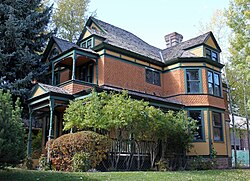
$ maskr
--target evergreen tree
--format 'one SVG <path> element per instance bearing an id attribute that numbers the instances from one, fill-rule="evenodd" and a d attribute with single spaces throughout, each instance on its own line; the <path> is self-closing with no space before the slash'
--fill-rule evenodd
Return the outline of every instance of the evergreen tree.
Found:
<path id="1" fill-rule="evenodd" d="M 25 97 L 27 94 L 31 84 L 31 80 L 38 77 L 43 74 L 46 69 L 40 61 L 42 52 L 46 42 L 51 37 L 52 33 L 46 33 L 47 24 L 49 23 L 52 7 L 46 7 L 41 0 L 2 0 L 0 3 L 0 70 L 0 89 L 9 90 L 15 95 L 19 95 Z"/>
<path id="2" fill-rule="evenodd" d="M 18 98 L 14 105 L 11 96 L 10 92 L 4 93 L 4 91 L 0 89 L 0 168 L 5 166 L 8 165 L 14 165 L 19 163 L 24 157 L 24 153 L 25 149 L 24 144 L 24 131 L 21 117 L 21 113 L 20 102 Z"/>

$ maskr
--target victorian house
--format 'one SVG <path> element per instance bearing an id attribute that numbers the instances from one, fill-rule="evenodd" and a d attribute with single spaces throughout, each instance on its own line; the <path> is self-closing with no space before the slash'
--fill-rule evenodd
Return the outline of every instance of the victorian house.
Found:
<path id="1" fill-rule="evenodd" d="M 220 63 L 220 54 L 221 50 L 212 32 L 208 32 L 183 42 L 183 36 L 175 32 L 165 36 L 166 48 L 162 49 L 152 46 L 133 34 L 127 31 L 92 17 L 90 17 L 87 22 L 76 44 L 54 37 L 50 39 L 44 54 L 42 61 L 50 63 L 50 68 L 47 79 L 42 83 L 38 83 L 33 89 L 28 102 L 30 110 L 30 122 L 34 119 L 40 119 L 43 125 L 43 147 L 48 139 L 56 138 L 63 134 L 63 114 L 70 100 L 83 99 L 91 93 L 91 89 L 94 87 L 99 91 L 120 91 L 125 88 L 131 97 L 137 99 L 143 99 L 151 104 L 164 110 L 186 110 L 189 116 L 197 120 L 198 128 L 194 138 L 193 147 L 187 155 L 193 156 L 198 155 L 206 157 L 211 157 L 213 150 L 216 150 L 218 162 L 222 167 L 229 167 L 231 160 L 231 149 L 229 127 L 229 120 L 227 108 L 226 88 L 222 82 L 221 75 L 221 70 L 224 65 Z M 31 154 L 31 149 L 28 145 L 28 154 Z M 31 144 L 31 138 L 28 143 Z"/>

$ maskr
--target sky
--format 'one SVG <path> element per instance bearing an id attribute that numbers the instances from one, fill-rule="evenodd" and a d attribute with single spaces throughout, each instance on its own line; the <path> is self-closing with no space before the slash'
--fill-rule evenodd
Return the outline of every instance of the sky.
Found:
<path id="1" fill-rule="evenodd" d="M 210 19 L 216 9 L 226 9 L 229 5 L 229 0 L 91 0 L 89 7 L 89 11 L 92 12 L 96 10 L 97 15 L 96 18 L 126 30 L 134 34 L 150 44 L 159 48 L 165 48 L 164 36 L 173 32 L 177 32 L 183 35 L 183 41 L 190 39 L 199 35 L 199 28 L 200 22 L 205 23 L 209 22 Z"/>

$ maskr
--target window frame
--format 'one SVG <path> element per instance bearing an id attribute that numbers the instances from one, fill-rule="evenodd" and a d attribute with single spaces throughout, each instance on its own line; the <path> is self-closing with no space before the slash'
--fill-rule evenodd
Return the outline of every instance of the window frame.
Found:
<path id="1" fill-rule="evenodd" d="M 206 47 L 205 48 L 205 57 L 211 59 L 211 60 L 219 63 L 219 52 L 216 51 L 210 48 Z"/>
<path id="2" fill-rule="evenodd" d="M 211 95 L 218 97 L 222 97 L 222 87 L 221 74 L 215 71 L 211 70 L 207 70 L 207 80 L 208 94 Z M 216 90 L 215 92 L 215 87 L 218 87 L 219 91 L 218 90 L 219 94 L 215 94 Z M 215 75 L 219 76 L 218 77 L 218 85 L 215 80 Z M 209 76 L 208 75 L 210 72 L 212 76 L 212 80 L 211 78 L 212 81 L 209 80 Z M 210 85 L 212 85 L 212 92 L 210 92 Z"/>
<path id="3" fill-rule="evenodd" d="M 154 69 L 149 68 L 145 67 L 145 79 L 147 83 L 152 84 L 157 86 L 161 86 L 161 72 Z M 150 72 L 152 74 L 151 77 L 152 80 L 148 80 L 147 72 Z M 157 77 L 156 79 L 156 75 L 158 76 L 159 80 L 160 81 L 156 81 Z"/>
<path id="4" fill-rule="evenodd" d="M 195 135 L 193 141 L 194 142 L 206 142 L 205 136 L 205 132 L 204 117 L 204 111 L 200 109 L 189 109 L 188 112 L 188 117 L 193 118 L 191 119 L 195 119 L 190 116 L 190 112 L 198 112 L 199 110 L 201 118 L 199 126 L 198 124 L 197 126 L 201 127 L 201 133 L 202 139 L 195 139 Z"/>
<path id="5" fill-rule="evenodd" d="M 213 132 L 213 141 L 216 142 L 224 142 L 224 135 L 223 131 L 224 127 L 223 126 L 222 113 L 220 112 L 212 111 L 212 116 Z M 215 139 L 215 135 L 214 132 L 215 134 L 215 129 L 219 129 L 220 133 L 221 136 L 219 140 Z M 215 122 L 214 118 L 214 114 L 219 114 L 219 117 L 220 125 L 216 125 Z"/>
<path id="6" fill-rule="evenodd" d="M 94 64 L 92 63 L 86 63 L 88 64 L 84 64 L 79 67 L 78 70 L 79 74 L 78 72 L 78 80 L 88 83 L 93 83 L 94 79 Z M 87 71 L 83 76 L 83 78 L 81 75 L 82 71 L 84 68 L 84 66 L 86 71 Z M 82 80 L 84 79 L 86 78 L 86 80 Z M 91 79 L 91 81 L 88 80 Z M 92 72 L 92 76 L 91 74 Z"/>
<path id="7" fill-rule="evenodd" d="M 186 91 L 184 91 L 188 94 L 198 94 L 202 93 L 203 90 L 202 85 L 202 72 L 200 68 L 189 68 L 185 69 L 185 70 L 184 74 L 185 73 L 184 77 L 185 75 L 185 87 Z M 189 93 L 188 88 L 188 82 L 192 81 L 190 82 L 199 81 L 199 90 L 196 92 L 192 92 L 190 91 Z M 193 71 L 196 70 L 198 71 L 198 79 L 200 80 L 188 80 L 188 76 L 187 75 L 188 71 Z"/>

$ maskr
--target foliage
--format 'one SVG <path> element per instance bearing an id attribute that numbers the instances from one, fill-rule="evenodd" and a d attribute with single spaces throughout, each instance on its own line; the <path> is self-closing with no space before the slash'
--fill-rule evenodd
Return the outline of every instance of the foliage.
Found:
<path id="1" fill-rule="evenodd" d="M 249 1 L 245 0 L 232 0 L 226 14 L 227 18 L 227 25 L 231 28 L 232 32 L 229 50 L 231 55 L 230 58 L 230 62 L 227 66 L 227 71 L 226 71 L 229 82 L 230 87 L 235 89 L 231 93 L 233 97 L 233 101 L 236 106 L 238 114 L 247 116 L 250 112 L 249 107 L 249 103 L 248 106 L 246 102 L 250 100 L 250 39 L 250 26 L 249 22 L 250 16 L 250 10 Z"/>
<path id="2" fill-rule="evenodd" d="M 90 155 L 89 153 L 81 152 L 77 153 L 73 156 L 72 162 L 73 160 L 73 170 L 76 172 L 83 172 L 87 171 L 91 168 Z"/>
<path id="3" fill-rule="evenodd" d="M 57 170 L 68 171 L 72 171 L 73 169 L 73 158 L 76 153 L 84 152 L 89 154 L 89 158 L 91 163 L 91 167 L 94 168 L 104 159 L 106 158 L 106 154 L 109 148 L 110 147 L 108 138 L 104 136 L 94 132 L 90 131 L 81 131 L 81 132 L 66 134 L 54 140 L 51 146 L 51 148 L 50 157 L 52 161 L 52 165 L 54 165 L 56 169 Z"/>
<path id="4" fill-rule="evenodd" d="M 48 162 L 47 163 L 47 159 L 46 155 L 42 154 L 39 159 L 39 169 L 45 171 L 50 169 L 50 166 Z"/>
<path id="5" fill-rule="evenodd" d="M 53 15 L 53 21 L 55 25 L 58 29 L 58 36 L 62 38 L 71 42 L 76 42 L 83 29 L 85 22 L 87 9 L 88 5 L 90 2 L 90 0 L 58 0 L 57 3 L 57 7 Z"/>
<path id="6" fill-rule="evenodd" d="M 222 51 L 220 55 L 220 60 L 222 63 L 226 62 L 226 59 L 228 55 L 228 41 L 229 29 L 227 25 L 226 27 L 227 20 L 224 14 L 225 14 L 225 11 L 223 10 L 217 9 L 213 14 L 208 23 L 200 22 L 199 27 L 199 33 L 207 33 L 208 31 L 212 31 Z"/>
<path id="7" fill-rule="evenodd" d="M 22 122 L 21 115 L 22 108 L 20 106 L 20 102 L 18 98 L 15 103 L 12 100 L 11 95 L 9 91 L 5 93 L 4 91 L 0 89 L 0 167 L 2 166 L 11 165 L 15 165 L 19 163 L 24 157 L 24 141 L 23 137 L 24 135 L 24 131 Z"/>
<path id="8" fill-rule="evenodd" d="M 208 170 L 215 169 L 217 167 L 216 162 L 214 159 L 205 158 L 201 156 L 198 156 L 194 158 L 189 162 L 188 167 L 188 169 L 193 170 Z"/>
<path id="9" fill-rule="evenodd" d="M 31 157 L 26 157 L 25 161 L 24 161 L 26 169 L 31 170 L 33 169 L 33 161 Z"/>
<path id="10" fill-rule="evenodd" d="M 40 129 L 38 133 L 35 137 L 34 135 L 34 138 L 32 140 L 32 150 L 33 148 L 32 154 L 32 158 L 39 158 L 42 152 L 42 145 L 41 147 L 42 143 L 42 132 Z"/>
<path id="11" fill-rule="evenodd" d="M 115 93 L 113 92 L 109 93 L 103 92 L 98 94 L 92 90 L 91 96 L 83 100 L 72 101 L 66 110 L 64 115 L 65 125 L 64 129 L 68 130 L 72 128 L 75 128 L 79 130 L 84 129 L 101 130 L 110 134 L 114 133 L 114 145 L 120 145 L 124 142 L 129 142 L 136 147 L 135 148 L 134 152 L 131 152 L 131 157 L 141 149 L 140 141 L 150 141 L 151 143 L 148 148 L 151 155 L 151 163 L 153 168 L 160 146 L 163 153 L 159 156 L 163 159 L 166 155 L 167 151 L 173 153 L 183 154 L 188 150 L 193 139 L 192 131 L 195 127 L 195 122 L 186 117 L 183 111 L 177 112 L 169 111 L 165 113 L 159 109 L 149 105 L 149 103 L 142 100 L 134 100 L 129 97 L 127 91 L 123 91 L 120 93 Z M 118 151 L 112 155 L 112 168 L 117 168 L 121 152 L 121 148 L 115 151 Z M 138 168 L 140 167 L 140 155 L 138 155 Z M 128 170 L 132 161 L 126 165 Z"/>
<path id="12" fill-rule="evenodd" d="M 46 70 L 45 66 L 40 61 L 42 52 L 46 42 L 51 36 L 51 33 L 46 33 L 47 25 L 49 21 L 52 7 L 45 7 L 41 2 L 41 0 L 24 1 L 20 0 L 3 0 L 0 4 L 0 71 L 0 89 L 10 90 L 15 95 L 24 97 L 27 96 L 31 84 L 31 80 L 39 78 Z"/>

